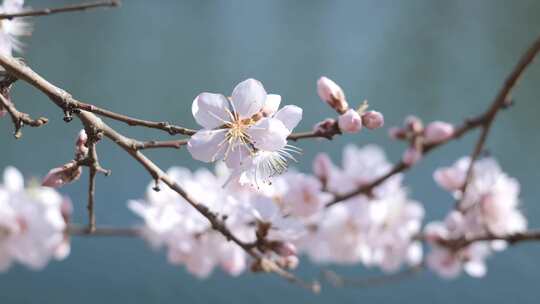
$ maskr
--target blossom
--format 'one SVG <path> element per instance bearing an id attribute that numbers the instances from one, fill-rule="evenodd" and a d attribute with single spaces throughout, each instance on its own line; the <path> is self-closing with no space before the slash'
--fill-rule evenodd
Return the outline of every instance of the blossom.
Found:
<path id="1" fill-rule="evenodd" d="M 409 166 L 413 165 L 420 161 L 422 158 L 422 152 L 417 148 L 413 146 L 411 146 L 404 151 L 402 158 L 403 163 L 404 163 Z"/>
<path id="2" fill-rule="evenodd" d="M 20 172 L 11 166 L 4 170 L 4 180 L 0 187 L 0 271 L 6 271 L 13 262 L 18 262 L 32 269 L 37 270 L 44 268 L 51 259 L 63 260 L 69 253 L 69 241 L 64 232 L 66 225 L 66 218 L 70 210 L 66 206 L 66 200 L 57 192 L 51 188 L 37 187 L 24 188 L 24 180 Z"/>
<path id="3" fill-rule="evenodd" d="M 349 109 L 343 114 L 339 116 L 338 121 L 338 125 L 341 131 L 344 132 L 351 133 L 355 133 L 359 132 L 362 128 L 362 118 L 358 112 L 352 109 Z"/>
<path id="4" fill-rule="evenodd" d="M 383 115 L 379 112 L 375 111 L 368 111 L 362 114 L 362 121 L 363 125 L 369 129 L 376 129 L 382 127 L 384 124 L 384 119 Z"/>
<path id="5" fill-rule="evenodd" d="M 13 50 L 21 52 L 22 45 L 18 38 L 22 36 L 29 36 L 32 31 L 31 25 L 27 21 L 25 18 L 14 18 L 10 20 L 6 19 L 0 20 L 0 54 L 11 56 Z M 0 13 L 6 14 L 23 12 L 23 8 L 24 0 L 4 0 L 0 8 Z"/>
<path id="6" fill-rule="evenodd" d="M 191 137 L 188 143 L 188 149 L 193 158 L 205 162 L 212 162 L 223 159 L 229 168 L 236 169 L 235 176 L 240 176 L 243 172 L 250 171 L 253 178 L 261 177 L 265 180 L 274 175 L 282 173 L 287 168 L 287 158 L 291 158 L 290 149 L 287 145 L 287 138 L 302 118 L 302 109 L 296 106 L 286 106 L 279 110 L 280 97 L 276 95 L 268 95 L 260 82 L 253 79 L 248 79 L 235 86 L 230 100 L 221 94 L 202 93 L 195 98 L 192 107 L 192 112 L 195 119 L 203 128 Z"/>
<path id="7" fill-rule="evenodd" d="M 82 168 L 74 161 L 73 161 L 61 166 L 51 169 L 44 178 L 42 182 L 42 186 L 56 188 L 63 186 L 66 184 L 70 183 L 79 179 L 82 173 Z"/>
<path id="8" fill-rule="evenodd" d="M 184 265 L 189 272 L 201 278 L 207 277 L 215 267 L 219 266 L 232 275 L 238 275 L 246 269 L 246 253 L 235 244 L 227 241 L 224 236 L 213 230 L 207 219 L 199 213 L 174 191 L 166 187 L 158 192 L 152 191 L 153 185 L 148 186 L 146 198 L 143 200 L 129 201 L 129 208 L 145 220 L 144 237 L 156 248 L 166 246 L 169 263 L 176 265 Z M 243 235 L 243 230 L 247 232 L 243 224 L 248 213 L 240 201 L 231 196 L 226 188 L 221 187 L 227 176 L 217 175 L 203 168 L 193 173 L 186 169 L 177 167 L 169 169 L 167 174 L 187 191 L 190 196 L 195 197 L 204 205 L 214 212 L 223 215 L 227 215 L 227 227 L 236 235 Z"/>
<path id="9" fill-rule="evenodd" d="M 312 176 L 295 172 L 291 172 L 286 174 L 282 177 L 289 186 L 287 190 L 283 194 L 281 199 L 282 207 L 285 213 L 298 217 L 308 217 L 315 214 L 324 208 L 325 204 L 331 200 L 333 196 L 330 194 L 322 191 L 322 185 L 320 181 Z"/>
<path id="10" fill-rule="evenodd" d="M 348 108 L 348 104 L 346 100 L 345 95 L 343 91 L 340 86 L 330 79 L 323 76 L 317 82 L 317 91 L 320 98 L 324 101 L 331 107 L 341 114 L 346 112 Z"/>

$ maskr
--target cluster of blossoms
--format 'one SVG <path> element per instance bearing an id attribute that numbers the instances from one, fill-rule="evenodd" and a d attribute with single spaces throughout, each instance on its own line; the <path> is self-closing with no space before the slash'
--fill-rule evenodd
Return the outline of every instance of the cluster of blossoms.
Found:
<path id="1" fill-rule="evenodd" d="M 447 215 L 445 221 L 429 223 L 425 229 L 426 238 L 432 246 L 432 250 L 427 259 L 428 266 L 443 277 L 452 278 L 460 274 L 462 268 L 468 274 L 475 277 L 484 276 L 487 270 L 484 260 L 494 251 L 503 250 L 507 245 L 505 241 L 478 241 L 471 244 L 462 244 L 461 241 L 489 235 L 502 236 L 525 231 L 527 226 L 527 221 L 519 209 L 519 182 L 505 174 L 493 158 L 485 158 L 474 163 L 471 179 L 464 194 L 463 188 L 470 163 L 470 158 L 466 157 L 457 161 L 452 167 L 441 168 L 434 172 L 434 180 L 444 189 L 452 193 L 459 202 L 458 208 Z"/>
<path id="2" fill-rule="evenodd" d="M 66 224 L 71 213 L 71 203 L 52 188 L 40 187 L 36 184 L 25 188 L 23 177 L 19 171 L 11 166 L 4 170 L 3 179 L 3 184 L 0 184 L 0 271 L 6 271 L 15 261 L 35 270 L 44 268 L 50 259 L 63 260 L 70 252 L 69 240 L 65 232 Z"/>
<path id="3" fill-rule="evenodd" d="M 420 204 L 407 198 L 406 191 L 401 185 L 401 176 L 397 175 L 374 189 L 372 195 L 357 196 L 330 208 L 325 207 L 336 194 L 344 193 L 355 187 L 371 181 L 388 171 L 391 167 L 381 149 L 375 146 L 360 148 L 349 146 L 344 150 L 343 169 L 335 167 L 326 155 L 320 155 L 314 163 L 315 175 L 304 174 L 291 170 L 274 178 L 271 184 L 260 186 L 242 185 L 239 178 L 229 181 L 225 187 L 221 187 L 229 174 L 227 166 L 219 165 L 216 175 L 204 169 L 192 173 L 182 168 L 172 168 L 168 173 L 194 197 L 211 210 L 224 217 L 227 227 L 244 242 L 255 244 L 263 239 L 260 250 L 285 268 L 294 268 L 298 263 L 298 255 L 306 253 L 315 262 L 362 263 L 368 266 L 378 266 L 387 271 L 396 270 L 405 262 L 416 266 L 422 259 L 422 247 L 413 237 L 420 232 L 423 209 Z M 248 258 L 242 250 L 211 229 L 210 223 L 171 190 L 154 192 L 150 184 L 145 200 L 129 202 L 130 208 L 145 220 L 145 234 L 151 245 L 167 247 L 169 260 L 172 264 L 183 264 L 191 273 L 205 278 L 216 265 L 235 276 L 246 268 Z"/>

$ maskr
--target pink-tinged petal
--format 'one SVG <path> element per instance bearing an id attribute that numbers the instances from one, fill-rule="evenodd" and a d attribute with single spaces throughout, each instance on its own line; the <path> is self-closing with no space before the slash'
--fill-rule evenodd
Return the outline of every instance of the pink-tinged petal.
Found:
<path id="1" fill-rule="evenodd" d="M 264 105 L 262 110 L 265 115 L 270 116 L 277 112 L 279 108 L 281 101 L 281 96 L 276 94 L 268 94 Z"/>
<path id="2" fill-rule="evenodd" d="M 348 104 L 346 100 L 345 95 L 343 91 L 340 86 L 330 79 L 323 76 L 317 82 L 317 91 L 320 98 L 339 113 L 344 113 L 348 108 Z"/>
<path id="3" fill-rule="evenodd" d="M 187 148 L 193 158 L 205 162 L 212 162 L 218 160 L 222 158 L 227 148 L 228 144 L 225 139 L 226 130 L 200 130 L 192 136 L 188 142 Z"/>
<path id="4" fill-rule="evenodd" d="M 341 131 L 344 132 L 351 133 L 355 133 L 359 132 L 362 128 L 362 119 L 358 112 L 352 109 L 349 109 L 343 114 L 339 116 L 338 121 L 338 125 Z"/>
<path id="5" fill-rule="evenodd" d="M 3 177 L 4 187 L 8 189 L 10 191 L 19 191 L 23 190 L 24 186 L 24 179 L 22 174 L 15 167 L 9 166 L 4 170 Z"/>
<path id="6" fill-rule="evenodd" d="M 362 116 L 362 121 L 363 125 L 369 129 L 376 129 L 382 127 L 384 124 L 384 117 L 380 112 L 374 111 L 367 111 L 369 112 L 365 112 Z"/>
<path id="7" fill-rule="evenodd" d="M 411 166 L 415 164 L 421 160 L 422 156 L 422 155 L 421 151 L 420 151 L 414 147 L 408 147 L 404 152 L 402 158 L 403 163 L 404 163 L 409 166 Z"/>
<path id="8" fill-rule="evenodd" d="M 434 172 L 433 177 L 437 184 L 443 188 L 448 191 L 456 191 L 461 189 L 465 180 L 466 176 L 466 172 L 453 167 L 442 168 L 438 169 Z"/>
<path id="9" fill-rule="evenodd" d="M 279 119 L 285 126 L 289 131 L 293 132 L 292 131 L 298 124 L 301 121 L 302 117 L 303 111 L 300 107 L 293 105 L 287 105 L 277 112 L 274 117 L 275 119 Z"/>
<path id="10" fill-rule="evenodd" d="M 445 122 L 439 121 L 435 121 L 427 125 L 424 132 L 425 141 L 427 144 L 438 143 L 445 141 L 451 138 L 454 134 L 455 130 L 453 125 Z"/>
<path id="11" fill-rule="evenodd" d="M 230 148 L 228 154 L 224 157 L 226 157 L 225 162 L 227 166 L 232 169 L 241 167 L 245 166 L 251 162 L 250 152 L 246 146 L 242 144 L 238 144 Z"/>
<path id="12" fill-rule="evenodd" d="M 5 13 L 15 13 L 21 10 L 22 10 L 24 4 L 24 0 L 4 0 L 3 3 L 3 7 L 5 11 Z"/>
<path id="13" fill-rule="evenodd" d="M 250 136 L 253 143 L 255 147 L 262 150 L 271 151 L 276 151 L 282 149 L 286 145 L 287 141 L 286 139 L 290 132 L 280 120 L 271 118 L 267 118 L 260 121 L 260 122 L 253 126 L 247 131 Z"/>
<path id="14" fill-rule="evenodd" d="M 263 107 L 267 99 L 267 94 L 261 82 L 254 79 L 247 79 L 236 86 L 233 91 L 231 99 L 232 99 L 232 106 L 234 111 L 239 114 L 240 118 L 249 118 L 256 113 L 260 111 Z"/>
<path id="15" fill-rule="evenodd" d="M 62 166 L 51 169 L 48 173 L 44 178 L 42 182 L 42 186 L 47 187 L 57 188 L 69 183 L 70 183 L 79 179 L 82 173 L 82 168 L 73 161 Z"/>
<path id="16" fill-rule="evenodd" d="M 227 98 L 221 94 L 205 93 L 200 93 L 194 100 L 192 106 L 192 113 L 197 123 L 206 129 L 212 129 L 222 125 L 231 120 L 229 112 L 229 104 Z"/>

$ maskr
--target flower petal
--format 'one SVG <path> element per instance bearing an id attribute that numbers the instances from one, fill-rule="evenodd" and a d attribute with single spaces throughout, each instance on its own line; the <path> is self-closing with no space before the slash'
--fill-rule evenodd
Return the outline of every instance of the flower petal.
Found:
<path id="1" fill-rule="evenodd" d="M 19 191 L 23 190 L 24 186 L 24 180 L 23 176 L 20 171 L 15 168 L 16 167 L 9 166 L 4 170 L 3 177 L 4 186 L 10 191 Z"/>
<path id="2" fill-rule="evenodd" d="M 232 102 L 233 110 L 239 114 L 240 118 L 249 118 L 253 115 L 261 110 L 265 103 L 267 98 L 267 94 L 261 82 L 254 79 L 247 79 L 237 85 L 234 89 L 232 93 Z"/>
<path id="3" fill-rule="evenodd" d="M 200 130 L 192 136 L 188 142 L 187 149 L 191 154 L 193 158 L 205 162 L 212 162 L 222 158 L 226 149 L 227 149 L 228 144 L 225 140 L 226 130 L 206 130 L 202 129 L 204 130 Z"/>
<path id="4" fill-rule="evenodd" d="M 291 133 L 285 126 L 282 121 L 272 118 L 267 118 L 262 120 L 247 130 L 255 147 L 262 150 L 271 151 L 275 151 L 279 150 L 285 146 L 287 142 L 286 138 Z"/>
<path id="5" fill-rule="evenodd" d="M 205 93 L 200 93 L 194 100 L 192 106 L 192 113 L 197 123 L 207 129 L 213 129 L 231 120 L 231 118 L 228 111 L 229 105 L 227 98 L 221 94 Z"/>
<path id="6" fill-rule="evenodd" d="M 232 169 L 241 167 L 245 166 L 249 164 L 251 160 L 250 156 L 250 152 L 246 146 L 241 144 L 237 144 L 237 145 L 231 147 L 227 155 L 226 156 L 225 162 L 227 166 L 228 167 Z"/>
<path id="7" fill-rule="evenodd" d="M 269 116 L 272 115 L 278 111 L 280 103 L 281 103 L 281 96 L 276 94 L 268 94 L 265 103 L 263 107 L 263 110 L 264 114 Z"/>
<path id="8" fill-rule="evenodd" d="M 283 122 L 283 123 L 287 129 L 292 132 L 292 131 L 298 124 L 301 121 L 302 117 L 303 110 L 299 107 L 294 105 L 287 105 L 280 110 L 275 114 L 274 118 L 278 119 Z"/>

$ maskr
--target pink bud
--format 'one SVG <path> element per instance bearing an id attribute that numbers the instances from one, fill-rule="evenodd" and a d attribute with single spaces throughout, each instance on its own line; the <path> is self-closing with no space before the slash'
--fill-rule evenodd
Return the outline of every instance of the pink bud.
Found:
<path id="1" fill-rule="evenodd" d="M 313 130 L 314 132 L 321 133 L 326 133 L 330 132 L 336 128 L 336 122 L 334 119 L 328 118 L 321 121 L 314 125 Z"/>
<path id="2" fill-rule="evenodd" d="M 316 177 L 317 176 L 319 179 L 327 181 L 333 169 L 333 164 L 329 156 L 325 153 L 319 153 L 315 158 L 313 164 L 313 171 Z"/>
<path id="3" fill-rule="evenodd" d="M 354 110 L 353 109 L 349 109 L 343 114 L 339 116 L 338 121 L 338 125 L 341 131 L 349 133 L 356 133 L 360 131 L 362 127 L 362 117 Z"/>
<path id="4" fill-rule="evenodd" d="M 297 255 L 297 249 L 295 245 L 289 242 L 283 242 L 278 245 L 276 249 L 276 253 L 282 257 L 295 256 Z"/>
<path id="5" fill-rule="evenodd" d="M 405 120 L 405 126 L 411 131 L 417 133 L 419 133 L 423 131 L 423 124 L 421 120 L 418 117 L 410 115 Z"/>
<path id="6" fill-rule="evenodd" d="M 422 154 L 421 151 L 420 151 L 414 147 L 409 147 L 404 153 L 402 157 L 402 161 L 407 165 L 410 166 L 416 163 L 422 158 Z"/>
<path id="7" fill-rule="evenodd" d="M 362 115 L 362 119 L 363 125 L 369 129 L 376 129 L 382 127 L 384 124 L 384 119 L 383 115 L 379 112 L 375 111 L 367 111 Z"/>
<path id="8" fill-rule="evenodd" d="M 321 77 L 317 82 L 317 91 L 320 98 L 339 113 L 344 113 L 348 108 L 348 104 L 346 100 L 345 95 L 342 89 L 333 81 L 326 77 Z"/>
<path id="9" fill-rule="evenodd" d="M 446 168 L 442 168 L 438 169 L 434 172 L 433 177 L 437 184 L 443 188 L 448 191 L 456 191 L 461 189 L 465 180 L 466 176 L 466 172 L 453 167 Z"/>
<path id="10" fill-rule="evenodd" d="M 406 139 L 407 132 L 403 129 L 398 127 L 392 127 L 388 130 L 388 134 L 392 139 L 401 140 Z"/>
<path id="11" fill-rule="evenodd" d="M 451 138 L 454 134 L 454 126 L 448 123 L 440 121 L 436 121 L 429 123 L 424 132 L 425 142 L 429 144 L 433 143 L 437 143 L 445 141 Z"/>
<path id="12" fill-rule="evenodd" d="M 76 159 L 80 159 L 85 157 L 84 156 L 88 153 L 88 147 L 86 147 L 86 145 L 88 138 L 87 134 L 83 128 L 79 133 L 79 134 L 76 141 L 75 148 Z"/>
<path id="13" fill-rule="evenodd" d="M 74 181 L 78 179 L 82 172 L 82 168 L 74 162 L 70 162 L 60 167 L 54 168 L 50 170 L 43 180 L 42 186 L 49 187 L 57 188 Z"/>

